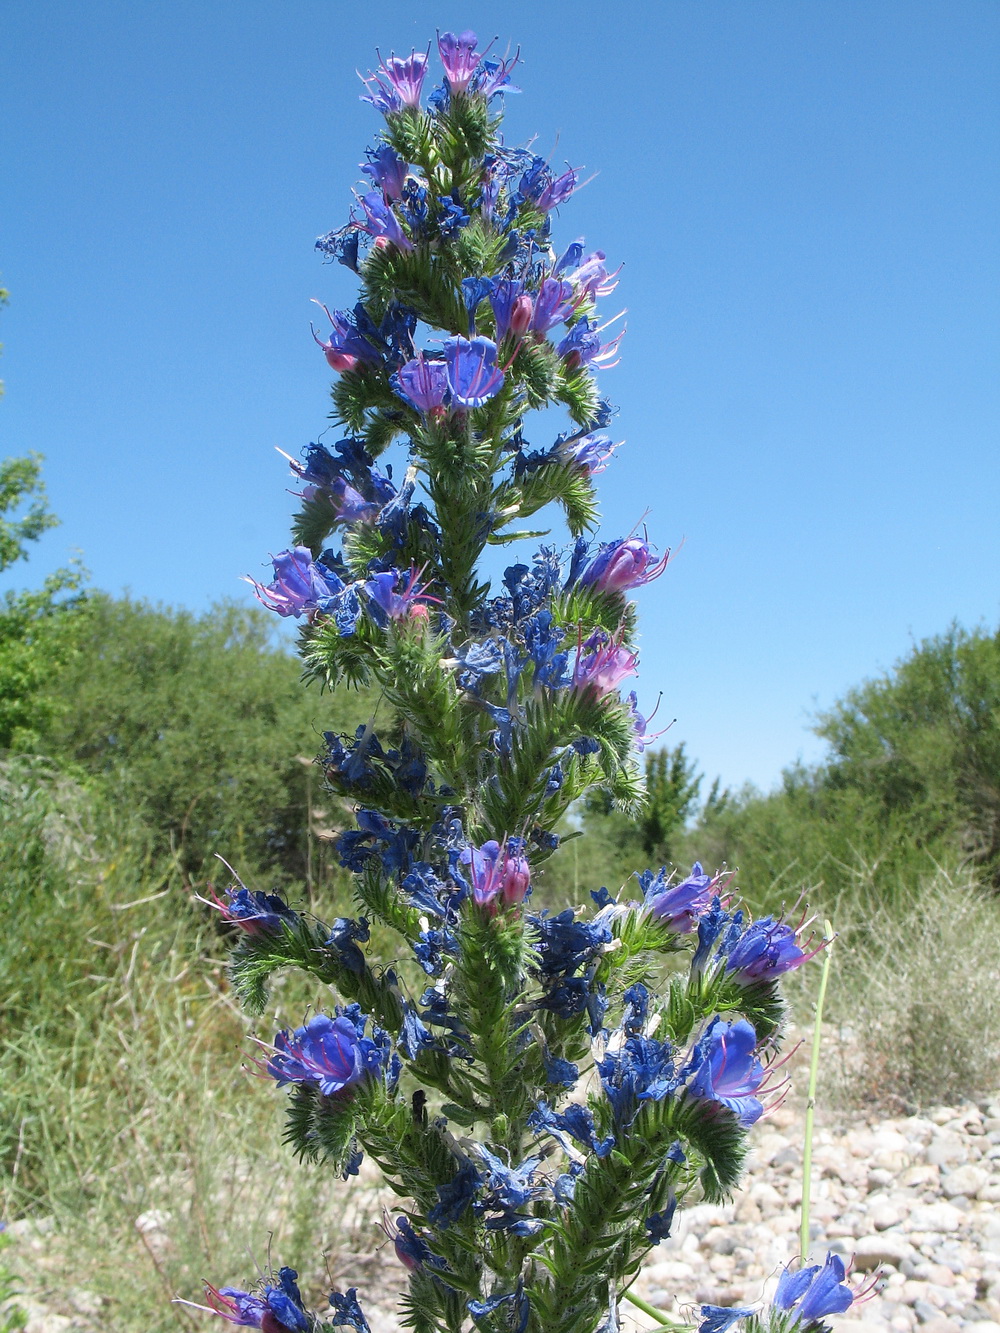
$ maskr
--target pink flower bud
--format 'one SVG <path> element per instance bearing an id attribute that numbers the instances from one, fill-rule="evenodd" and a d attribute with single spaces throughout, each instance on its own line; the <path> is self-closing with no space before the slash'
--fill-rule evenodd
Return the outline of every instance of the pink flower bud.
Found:
<path id="1" fill-rule="evenodd" d="M 519 337 L 523 336 L 530 326 L 533 314 L 534 304 L 531 296 L 524 294 L 515 301 L 511 314 L 510 323 L 510 331 Z"/>

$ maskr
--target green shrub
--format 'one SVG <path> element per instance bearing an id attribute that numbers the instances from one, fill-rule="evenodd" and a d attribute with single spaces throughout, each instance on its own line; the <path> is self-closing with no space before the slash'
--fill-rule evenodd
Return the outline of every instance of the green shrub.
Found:
<path id="1" fill-rule="evenodd" d="M 152 855 L 171 854 L 187 875 L 214 877 L 216 852 L 249 876 L 260 872 L 284 883 L 320 881 L 329 866 L 324 842 L 316 835 L 338 820 L 339 808 L 322 790 L 322 775 L 312 762 L 322 745 L 323 730 L 352 730 L 367 717 L 372 703 L 364 694 L 301 689 L 299 664 L 275 637 L 275 618 L 255 606 L 225 603 L 202 615 L 96 594 L 90 598 L 87 640 L 58 677 L 59 706 L 39 742 L 42 752 L 94 778 L 118 808 L 139 815 Z"/>

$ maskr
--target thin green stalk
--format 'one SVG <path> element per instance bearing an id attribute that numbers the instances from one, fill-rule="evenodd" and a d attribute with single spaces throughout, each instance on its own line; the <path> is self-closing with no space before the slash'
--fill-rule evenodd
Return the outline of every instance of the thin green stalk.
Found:
<path id="1" fill-rule="evenodd" d="M 658 1327 L 671 1330 L 684 1329 L 688 1326 L 674 1323 L 669 1319 L 665 1313 L 626 1290 L 621 1293 L 622 1297 L 649 1316 L 658 1321 Z"/>
<path id="2" fill-rule="evenodd" d="M 831 962 L 834 935 L 831 922 L 824 920 L 824 928 L 828 942 L 826 947 L 816 1006 L 806 1108 L 803 1165 L 803 1175 L 800 1232 L 800 1249 L 803 1262 L 808 1258 L 810 1243 L 810 1214 L 812 1143 L 816 1093 L 821 1043 L 821 1022 Z"/>

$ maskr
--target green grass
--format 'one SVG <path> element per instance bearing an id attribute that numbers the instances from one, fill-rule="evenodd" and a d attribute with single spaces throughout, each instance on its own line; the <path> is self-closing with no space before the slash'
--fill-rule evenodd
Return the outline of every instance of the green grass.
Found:
<path id="1" fill-rule="evenodd" d="M 5 870 L 0 912 L 5 1003 L 0 1024 L 0 1107 L 5 1165 L 0 1201 L 4 1218 L 51 1217 L 44 1250 L 72 1279 L 52 1288 L 56 1311 L 67 1287 L 84 1286 L 103 1300 L 109 1326 L 126 1333 L 163 1333 L 201 1318 L 169 1303 L 174 1296 L 199 1300 L 202 1277 L 219 1284 L 253 1282 L 256 1264 L 286 1263 L 302 1269 L 306 1286 L 319 1293 L 345 1257 L 360 1270 L 378 1242 L 370 1181 L 352 1181 L 346 1215 L 342 1183 L 294 1162 L 280 1140 L 284 1098 L 249 1072 L 249 1027 L 229 992 L 225 969 L 226 942 L 209 910 L 197 902 L 175 865 L 151 864 L 122 845 L 110 856 L 107 817 L 82 789 L 44 765 L 20 763 L 0 769 L 6 797 L 0 831 Z M 279 981 L 262 1034 L 270 1039 L 276 1026 L 300 1022 L 308 1005 L 324 998 L 299 984 Z M 11 1266 L 34 1299 L 46 1280 L 16 1240 L 9 1252 Z M 137 1230 L 136 1220 L 158 1214 L 163 1225 Z"/>

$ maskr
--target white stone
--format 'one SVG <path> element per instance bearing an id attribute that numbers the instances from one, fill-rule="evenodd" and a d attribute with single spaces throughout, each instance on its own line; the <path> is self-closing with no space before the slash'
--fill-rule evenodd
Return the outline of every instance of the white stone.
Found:
<path id="1" fill-rule="evenodd" d="M 919 1205 L 911 1211 L 908 1221 L 909 1229 L 918 1232 L 930 1232 L 949 1233 L 958 1231 L 963 1221 L 963 1213 L 952 1204 L 943 1201 Z"/>
<path id="2" fill-rule="evenodd" d="M 913 1253 L 913 1248 L 909 1241 L 899 1232 L 885 1231 L 877 1235 L 870 1235 L 859 1238 L 854 1249 L 855 1267 L 862 1271 L 872 1271 L 884 1263 L 896 1267 Z"/>

